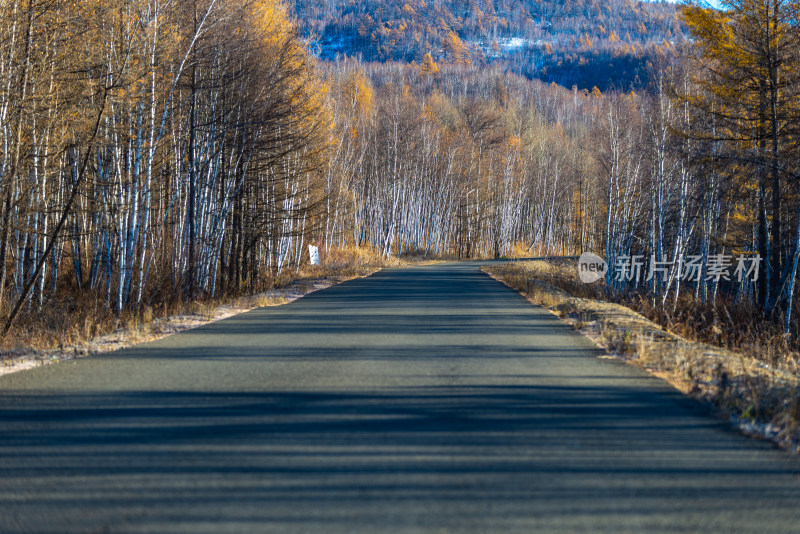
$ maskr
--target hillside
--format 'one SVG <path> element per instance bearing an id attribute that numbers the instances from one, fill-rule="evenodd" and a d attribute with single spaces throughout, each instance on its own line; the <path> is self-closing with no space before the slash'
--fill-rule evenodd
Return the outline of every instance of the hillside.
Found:
<path id="1" fill-rule="evenodd" d="M 339 56 L 358 56 L 367 61 L 420 61 L 427 52 L 437 61 L 478 63 L 501 62 L 518 74 L 571 87 L 628 90 L 645 86 L 653 70 L 683 38 L 675 6 L 666 2 L 653 3 L 628 0 L 439 0 L 426 2 L 422 0 L 295 0 L 294 9 L 303 31 L 315 45 L 320 58 L 331 60 Z"/>

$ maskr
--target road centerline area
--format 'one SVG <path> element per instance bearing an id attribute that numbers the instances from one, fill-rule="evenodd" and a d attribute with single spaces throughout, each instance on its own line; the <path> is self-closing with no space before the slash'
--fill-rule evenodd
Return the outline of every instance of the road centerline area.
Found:
<path id="1" fill-rule="evenodd" d="M 391 269 L 312 294 L 289 305 L 260 309 L 131 349 L 0 377 L 0 532 L 64 533 L 91 532 L 217 533 L 222 532 L 526 532 L 797 532 L 800 496 L 797 461 L 768 444 L 742 437 L 658 380 L 618 362 L 601 359 L 595 346 L 550 314 L 479 271 L 475 264 L 445 264 L 407 269 Z"/>

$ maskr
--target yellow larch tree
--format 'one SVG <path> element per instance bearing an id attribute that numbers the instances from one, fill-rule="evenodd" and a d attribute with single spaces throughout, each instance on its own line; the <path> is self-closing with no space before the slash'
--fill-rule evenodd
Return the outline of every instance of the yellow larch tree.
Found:
<path id="1" fill-rule="evenodd" d="M 683 7 L 682 18 L 695 45 L 695 53 L 688 56 L 695 85 L 702 90 L 679 96 L 704 119 L 694 121 L 696 128 L 687 134 L 707 140 L 725 151 L 726 158 L 737 163 L 737 168 L 748 168 L 758 190 L 757 248 L 763 259 L 763 276 L 759 280 L 759 304 L 768 312 L 782 299 L 789 277 L 793 278 L 790 267 L 798 253 L 796 245 L 790 253 L 785 244 L 785 221 L 793 215 L 784 202 L 791 183 L 800 178 L 800 169 L 793 154 L 798 148 L 794 131 L 800 105 L 800 61 L 796 53 L 800 46 L 800 35 L 796 30 L 799 3 L 795 0 L 723 0 L 721 10 L 690 5 Z"/>

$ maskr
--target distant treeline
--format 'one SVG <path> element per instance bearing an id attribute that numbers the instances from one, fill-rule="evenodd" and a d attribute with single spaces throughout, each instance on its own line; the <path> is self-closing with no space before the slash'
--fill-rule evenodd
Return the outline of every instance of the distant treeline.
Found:
<path id="1" fill-rule="evenodd" d="M 315 41 L 320 55 L 325 59 L 334 59 L 337 55 L 356 56 L 365 61 L 419 61 L 429 52 L 436 61 L 485 63 L 498 60 L 515 73 L 568 87 L 629 90 L 645 88 L 650 82 L 653 66 L 674 52 L 675 45 L 683 42 L 683 34 L 676 7 L 672 4 L 621 0 L 576 0 L 572 1 L 490 0 L 467 2 L 451 0 L 428 2 L 421 0 L 370 0 L 355 2 L 335 0 L 297 0 L 294 5 L 303 30 Z"/>

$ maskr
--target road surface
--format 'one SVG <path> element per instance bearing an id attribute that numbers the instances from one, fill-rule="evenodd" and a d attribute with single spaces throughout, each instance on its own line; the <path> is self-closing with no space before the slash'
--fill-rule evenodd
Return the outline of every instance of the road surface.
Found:
<path id="1" fill-rule="evenodd" d="M 319 292 L 288 305 L 258 310 L 132 349 L 0 377 L 0 532 L 51 533 L 402 533 L 735 532 L 800 532 L 800 483 L 797 460 L 765 443 L 741 436 L 660 381 L 622 363 L 601 359 L 593 345 L 552 316 L 478 271 L 473 263 L 385 271 Z"/>

